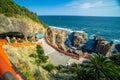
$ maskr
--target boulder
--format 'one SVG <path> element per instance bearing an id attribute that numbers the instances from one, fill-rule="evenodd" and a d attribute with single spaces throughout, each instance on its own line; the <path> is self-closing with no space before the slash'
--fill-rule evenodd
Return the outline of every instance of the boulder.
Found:
<path id="1" fill-rule="evenodd" d="M 101 53 L 105 55 L 107 54 L 107 55 L 113 52 L 113 51 L 115 47 L 113 42 L 112 41 L 108 43 L 108 42 L 104 40 L 106 39 L 99 38 L 97 39 L 96 40 L 96 44 L 95 45 L 96 47 L 95 48 L 96 52 Z"/>
<path id="2" fill-rule="evenodd" d="M 86 42 L 87 38 L 87 35 L 84 33 L 74 32 L 73 39 L 72 38 L 72 43 L 74 47 L 78 47 Z"/>

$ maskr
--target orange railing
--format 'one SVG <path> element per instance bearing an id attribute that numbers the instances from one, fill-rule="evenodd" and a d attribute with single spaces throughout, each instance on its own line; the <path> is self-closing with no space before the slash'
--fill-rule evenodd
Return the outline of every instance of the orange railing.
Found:
<path id="1" fill-rule="evenodd" d="M 80 56 L 76 54 L 67 52 L 59 48 L 49 41 L 48 41 L 46 37 L 45 38 L 46 42 L 52 47 L 58 51 L 73 58 L 77 59 L 89 57 L 89 55 L 88 54 L 80 55 Z"/>
<path id="2" fill-rule="evenodd" d="M 24 47 L 31 46 L 35 46 L 37 44 L 35 43 L 12 43 L 8 45 L 11 45 L 9 46 L 17 47 L 21 47 L 26 46 Z"/>
<path id="3" fill-rule="evenodd" d="M 7 56 L 2 47 L 2 45 L 0 45 L 0 74 L 2 78 L 6 72 L 11 72 L 17 79 L 18 80 L 23 80 L 21 76 L 20 78 L 20 75 L 15 72 L 12 67 L 12 65 Z"/>
<path id="4" fill-rule="evenodd" d="M 0 45 L 4 45 L 7 44 L 7 40 L 5 39 L 0 39 Z"/>
<path id="5" fill-rule="evenodd" d="M 26 46 L 24 47 L 30 46 L 41 45 L 42 47 L 42 42 L 36 42 L 38 43 L 33 42 L 29 42 L 17 43 L 13 43 L 7 44 L 7 40 L 5 39 L 0 39 L 0 45 L 9 45 L 15 47 L 22 47 Z"/>

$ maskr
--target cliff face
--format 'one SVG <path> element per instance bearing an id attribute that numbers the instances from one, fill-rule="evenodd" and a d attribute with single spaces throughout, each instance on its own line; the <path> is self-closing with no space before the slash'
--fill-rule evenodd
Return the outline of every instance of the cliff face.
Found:
<path id="1" fill-rule="evenodd" d="M 86 42 L 87 40 L 87 35 L 84 33 L 75 32 L 69 33 L 71 32 L 62 29 L 54 28 L 49 28 L 46 33 L 46 37 L 48 41 L 49 41 L 54 45 L 59 48 L 65 51 L 67 51 L 72 53 L 79 54 L 83 52 L 78 52 L 82 50 L 84 51 L 84 49 L 81 48 L 85 48 L 86 51 L 90 52 L 88 51 L 90 51 L 98 53 L 102 53 L 102 54 L 107 56 L 111 56 L 112 52 L 113 52 L 115 47 L 113 42 L 111 41 L 112 42 L 108 42 L 104 39 L 96 36 L 95 39 L 92 40 L 92 42 L 88 40 L 88 42 Z M 77 52 L 78 48 L 80 50 Z"/>
<path id="2" fill-rule="evenodd" d="M 70 31 L 68 31 L 61 29 L 54 28 L 50 28 L 47 30 L 46 37 L 52 44 L 53 44 L 59 48 L 65 51 L 66 51 L 70 48 L 68 47 L 76 47 L 76 48 L 85 43 L 87 39 L 87 35 L 83 33 L 75 32 L 74 32 L 72 36 L 71 36 L 72 32 L 71 34 Z M 68 44 L 71 43 L 73 43 L 69 46 L 70 45 L 66 45 L 67 41 L 68 39 Z M 70 39 L 67 38 L 69 38 L 70 36 Z"/>
<path id="3" fill-rule="evenodd" d="M 83 33 L 75 32 L 74 33 L 72 42 L 74 47 L 78 47 L 82 44 L 84 44 L 87 39 L 87 35 Z"/>
<path id="4" fill-rule="evenodd" d="M 11 32 L 20 32 L 26 35 L 31 35 L 35 33 L 40 33 L 38 32 L 43 33 L 45 33 L 45 29 L 42 24 L 35 22 L 34 21 L 30 19 L 25 17 L 26 18 L 19 18 L 7 17 L 3 15 L 0 15 L 0 33 Z"/>
<path id="5" fill-rule="evenodd" d="M 96 47 L 95 47 L 97 51 L 98 52 L 103 54 L 107 56 L 108 57 L 112 55 L 111 53 L 114 51 L 115 46 L 112 41 L 110 42 L 108 42 L 101 38 L 97 38 L 99 39 L 96 39 Z"/>
<path id="6" fill-rule="evenodd" d="M 62 29 L 50 28 L 49 28 L 46 33 L 46 38 L 52 43 L 59 48 L 66 51 L 66 47 L 65 44 L 66 38 L 69 34 L 70 32 Z"/>

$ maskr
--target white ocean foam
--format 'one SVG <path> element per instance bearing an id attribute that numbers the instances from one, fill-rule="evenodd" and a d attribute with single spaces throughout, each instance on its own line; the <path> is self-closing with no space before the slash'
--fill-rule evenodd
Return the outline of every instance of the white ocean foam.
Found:
<path id="1" fill-rule="evenodd" d="M 93 39 L 95 38 L 93 37 L 97 35 L 93 34 L 89 36 L 89 39 Z"/>
<path id="2" fill-rule="evenodd" d="M 59 29 L 66 30 L 72 32 L 74 32 L 70 29 L 57 27 L 55 26 L 48 26 L 50 27 Z"/>
<path id="3" fill-rule="evenodd" d="M 120 39 L 113 39 L 114 43 L 116 44 L 120 44 Z"/>
<path id="4" fill-rule="evenodd" d="M 82 28 L 84 29 L 80 29 L 83 31 L 87 29 L 88 28 Z"/>
<path id="5" fill-rule="evenodd" d="M 64 30 L 70 31 L 71 33 L 74 32 L 85 33 L 83 34 L 89 35 L 82 30 L 78 31 L 65 28 L 62 28 L 54 26 L 48 26 L 51 27 Z"/>

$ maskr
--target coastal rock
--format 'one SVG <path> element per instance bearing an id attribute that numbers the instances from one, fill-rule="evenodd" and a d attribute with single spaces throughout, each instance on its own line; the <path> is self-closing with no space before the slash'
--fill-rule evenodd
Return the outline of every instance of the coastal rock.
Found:
<path id="1" fill-rule="evenodd" d="M 78 47 L 86 42 L 87 39 L 87 35 L 83 33 L 75 32 L 74 33 L 72 43 L 74 47 Z"/>
<path id="2" fill-rule="evenodd" d="M 48 28 L 46 34 L 46 38 L 53 44 L 59 48 L 65 51 L 66 51 L 66 48 L 65 43 L 66 39 L 70 32 L 62 29 L 54 28 Z"/>
<path id="3" fill-rule="evenodd" d="M 118 45 L 115 45 L 115 47 L 118 51 L 119 53 L 120 51 L 120 44 L 116 44 Z"/>
<path id="4" fill-rule="evenodd" d="M 87 39 L 87 35 L 83 33 L 75 32 L 74 31 L 73 35 L 70 35 L 73 33 L 69 33 L 71 32 L 66 30 L 55 28 L 48 28 L 47 33 L 46 31 L 46 36 L 47 40 L 49 40 L 52 44 L 61 49 L 65 51 L 73 51 L 73 48 L 72 50 L 68 50 L 71 48 L 69 47 L 76 47 L 76 48 L 85 43 Z M 67 46 L 66 44 L 66 40 L 69 39 L 70 36 L 73 36 L 71 37 L 70 42 L 72 42 L 73 45 L 72 46 Z"/>
<path id="5" fill-rule="evenodd" d="M 66 48 L 65 47 L 63 37 L 62 39 L 63 36 L 59 34 L 56 35 L 55 43 L 58 47 L 59 48 L 65 51 L 66 51 Z"/>
<path id="6" fill-rule="evenodd" d="M 46 37 L 52 44 L 53 42 L 54 39 L 53 38 L 53 30 L 52 32 L 51 28 L 48 28 L 46 33 Z"/>
<path id="7" fill-rule="evenodd" d="M 96 47 L 95 47 L 97 52 L 101 53 L 108 56 L 109 55 L 110 56 L 113 51 L 115 47 L 114 43 L 112 41 L 108 43 L 108 42 L 101 38 L 97 39 L 96 40 L 96 45 L 95 43 Z"/>

